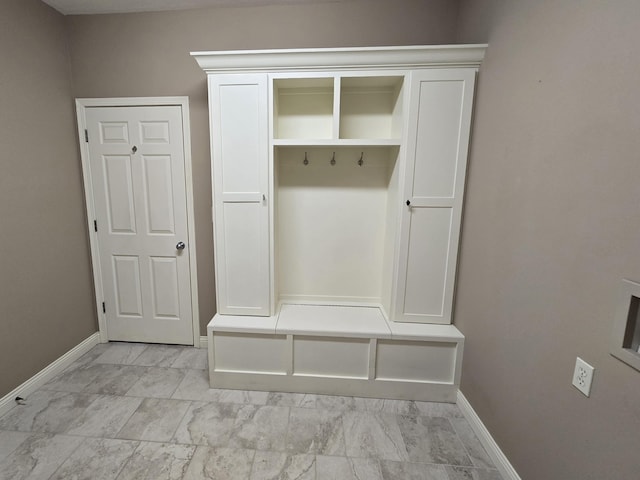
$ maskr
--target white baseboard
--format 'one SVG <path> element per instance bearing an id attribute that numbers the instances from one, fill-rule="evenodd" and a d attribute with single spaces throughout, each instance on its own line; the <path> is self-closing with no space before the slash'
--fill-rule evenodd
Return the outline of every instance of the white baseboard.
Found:
<path id="1" fill-rule="evenodd" d="M 0 399 L 0 416 L 4 415 L 8 411 L 15 406 L 15 398 L 18 396 L 25 398 L 60 373 L 96 345 L 100 342 L 100 333 L 97 332 L 92 335 L 70 350 L 16 388 Z"/>
<path id="2" fill-rule="evenodd" d="M 469 423 L 472 429 L 493 461 L 499 471 L 505 480 L 521 480 L 521 478 L 511 464 L 477 414 L 462 392 L 458 391 L 457 398 L 457 404 L 460 409 Z"/>
<path id="3" fill-rule="evenodd" d="M 207 336 L 200 336 L 199 348 L 206 349 L 208 345 L 208 340 Z"/>

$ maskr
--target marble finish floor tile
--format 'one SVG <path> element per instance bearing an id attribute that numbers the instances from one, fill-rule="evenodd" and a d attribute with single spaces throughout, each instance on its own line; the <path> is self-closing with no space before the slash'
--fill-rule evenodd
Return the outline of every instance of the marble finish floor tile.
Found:
<path id="1" fill-rule="evenodd" d="M 209 388 L 206 349 L 178 346 L 114 343 L 97 345 L 26 400 L 26 405 L 15 406 L 0 419 L 0 479 L 36 479 L 196 480 L 203 479 L 360 480 L 503 480 L 491 459 L 456 404 L 310 394 L 214 389 Z"/>
<path id="2" fill-rule="evenodd" d="M 446 469 L 450 480 L 502 480 L 502 477 L 498 471 L 494 469 L 485 469 L 451 466 L 447 466 Z"/>
<path id="3" fill-rule="evenodd" d="M 189 464 L 186 474 L 184 478 L 190 480 L 237 480 L 248 479 L 250 475 L 253 460 L 255 453 L 253 450 L 246 450 L 226 448 L 216 448 L 199 446 Z"/>
<path id="4" fill-rule="evenodd" d="M 357 410 L 357 403 L 355 397 L 323 395 L 315 395 L 315 403 L 314 408 L 346 411 Z"/>
<path id="5" fill-rule="evenodd" d="M 312 394 L 278 392 L 277 392 L 269 392 L 267 397 L 266 404 L 276 406 L 302 407 L 309 408 L 315 408 L 316 399 L 316 395 Z"/>
<path id="6" fill-rule="evenodd" d="M 49 434 L 31 434 L 26 437 L 14 450 L 0 461 L 0 478 L 4 479 L 19 480 L 25 479 L 34 480 L 47 480 L 60 466 L 69 455 L 83 442 L 84 438 Z M 7 437 L 3 434 L 0 439 L 4 441 Z"/>
<path id="7" fill-rule="evenodd" d="M 123 440 L 85 438 L 80 445 L 64 462 L 49 480 L 115 480 L 125 464 L 133 454 L 139 443 Z"/>
<path id="8" fill-rule="evenodd" d="M 211 389 L 209 385 L 208 371 L 196 369 L 183 369 L 184 377 L 170 398 L 177 399 L 210 402 L 262 405 L 266 404 L 269 396 L 269 392 L 257 391 L 233 390 L 219 389 Z"/>
<path id="9" fill-rule="evenodd" d="M 173 394 L 171 398 L 175 399 L 201 401 L 208 402 L 216 402 L 219 398 L 219 391 L 215 389 L 211 389 L 209 385 L 208 372 L 204 370 L 184 370 L 184 377 Z"/>
<path id="10" fill-rule="evenodd" d="M 115 437 L 142 402 L 140 398 L 113 396 L 98 396 L 87 409 L 70 422 L 66 431 L 68 434 L 98 437 Z"/>
<path id="11" fill-rule="evenodd" d="M 132 440 L 144 440 L 160 442 L 166 442 L 170 441 L 188 409 L 191 402 L 185 401 L 166 399 L 150 399 L 148 398 L 143 400 L 137 409 L 116 436 L 118 438 Z"/>
<path id="12" fill-rule="evenodd" d="M 148 345 L 144 344 L 130 343 L 123 343 L 113 342 L 106 344 L 108 346 L 103 353 L 95 359 L 95 363 L 130 365 L 145 351 Z"/>
<path id="13" fill-rule="evenodd" d="M 236 404 L 223 404 L 208 402 L 192 402 L 187 412 L 184 416 L 174 436 L 174 441 L 183 444 L 203 445 L 212 447 L 227 446 L 235 425 L 236 418 L 241 406 Z"/>
<path id="14" fill-rule="evenodd" d="M 170 398 L 173 394 L 185 376 L 185 371 L 173 368 L 167 368 L 149 367 L 146 371 L 127 392 L 126 395 L 130 396 L 156 398 Z"/>
<path id="15" fill-rule="evenodd" d="M 116 480 L 179 480 L 186 479 L 185 475 L 188 465 L 196 450 L 195 446 L 169 444 L 148 442 L 141 442 L 136 450 L 119 474 Z"/>
<path id="16" fill-rule="evenodd" d="M 238 411 L 230 437 L 229 446 L 236 448 L 260 450 L 284 451 L 289 414 L 289 407 L 242 405 Z"/>
<path id="17" fill-rule="evenodd" d="M 316 480 L 382 480 L 382 475 L 378 461 L 373 459 L 361 458 L 353 458 L 334 456 L 324 456 L 318 455 L 316 458 Z"/>
<path id="18" fill-rule="evenodd" d="M 382 413 L 355 412 L 344 412 L 343 419 L 347 457 L 370 457 L 382 459 L 401 461 L 408 461 L 408 455 L 400 429 L 395 415 Z"/>
<path id="19" fill-rule="evenodd" d="M 27 432 L 5 431 L 0 431 L 0 462 L 16 450 L 32 433 Z"/>
<path id="20" fill-rule="evenodd" d="M 380 461 L 381 472 L 383 480 L 450 480 L 444 467 L 439 465 L 419 464 L 404 462 L 384 461 Z"/>
<path id="21" fill-rule="evenodd" d="M 73 370 L 79 367 L 87 364 L 92 363 L 110 348 L 110 344 L 106 343 L 99 343 L 81 357 L 71 364 L 65 371 Z"/>
<path id="22" fill-rule="evenodd" d="M 474 465 L 475 466 L 480 468 L 495 469 L 494 461 L 493 462 L 475 434 L 466 419 L 462 418 L 450 419 L 450 421 L 458 436 L 461 440 Z"/>
<path id="23" fill-rule="evenodd" d="M 170 345 L 150 345 L 130 364 L 141 366 L 170 367 L 178 358 L 185 347 Z"/>
<path id="24" fill-rule="evenodd" d="M 112 395 L 124 395 L 138 380 L 146 371 L 146 367 L 140 367 L 124 365 L 100 364 L 90 363 L 71 370 L 67 370 L 42 387 L 43 390 L 74 392 L 94 393 Z"/>
<path id="25" fill-rule="evenodd" d="M 254 458 L 250 480 L 316 480 L 316 457 L 312 455 L 299 454 L 289 455 L 283 453 L 267 451 L 257 451 Z"/>
<path id="26" fill-rule="evenodd" d="M 419 415 L 420 413 L 414 401 L 371 398 L 362 398 L 356 397 L 355 400 L 356 409 L 361 411 L 387 413 L 407 415 Z"/>
<path id="27" fill-rule="evenodd" d="M 84 412 L 98 396 L 85 394 L 45 391 L 39 390 L 27 397 L 25 405 L 19 405 L 10 410 L 0 421 L 0 430 L 14 430 L 28 432 L 62 433 L 68 428 L 69 424 Z"/>
<path id="28" fill-rule="evenodd" d="M 258 391 L 234 390 L 214 389 L 217 395 L 217 401 L 223 403 L 251 404 L 252 405 L 265 405 L 270 392 Z"/>
<path id="29" fill-rule="evenodd" d="M 291 407 L 287 436 L 286 451 L 293 453 L 304 453 L 330 455 L 345 455 L 344 431 L 342 421 L 342 414 L 338 411 Z"/>
<path id="30" fill-rule="evenodd" d="M 207 348 L 184 347 L 178 356 L 171 366 L 173 368 L 191 369 L 206 370 L 208 367 Z"/>
<path id="31" fill-rule="evenodd" d="M 106 369 L 82 390 L 84 392 L 91 393 L 95 393 L 107 395 L 125 395 L 128 390 L 146 373 L 147 369 L 142 367 L 123 365 L 115 365 L 111 366 L 107 365 L 102 365 L 102 367 L 111 367 Z M 95 365 L 95 367 L 100 367 L 100 365 Z"/>
<path id="32" fill-rule="evenodd" d="M 88 385 L 94 381 L 96 377 L 102 374 L 116 374 L 120 371 L 117 366 L 109 365 L 96 365 L 91 362 L 84 363 L 74 368 L 70 367 L 44 385 L 41 390 L 59 391 L 68 392 L 80 392 L 85 389 Z"/>
<path id="33" fill-rule="evenodd" d="M 462 412 L 456 404 L 448 403 L 426 402 L 416 401 L 414 403 L 419 413 L 418 414 L 424 416 L 452 418 L 463 418 Z"/>
<path id="34" fill-rule="evenodd" d="M 410 462 L 468 466 L 473 465 L 464 447 L 455 432 L 449 420 L 441 417 L 405 416 L 398 416 L 397 420 L 408 455 Z"/>

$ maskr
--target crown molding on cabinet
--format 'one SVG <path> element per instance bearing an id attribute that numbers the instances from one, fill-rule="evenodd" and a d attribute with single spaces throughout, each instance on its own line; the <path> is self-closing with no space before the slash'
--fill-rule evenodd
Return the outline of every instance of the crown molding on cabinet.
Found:
<path id="1" fill-rule="evenodd" d="M 431 67 L 444 67 L 479 66 L 484 57 L 487 44 L 474 44 L 472 45 L 400 46 L 332 48 L 292 49 L 217 51 L 190 52 L 201 68 L 208 73 L 218 73 L 233 72 L 237 73 L 297 70 L 330 70 L 387 69 Z"/>

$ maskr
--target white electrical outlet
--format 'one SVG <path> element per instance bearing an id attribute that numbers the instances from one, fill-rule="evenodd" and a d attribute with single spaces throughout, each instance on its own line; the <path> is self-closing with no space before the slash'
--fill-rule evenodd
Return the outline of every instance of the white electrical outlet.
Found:
<path id="1" fill-rule="evenodd" d="M 594 368 L 579 357 L 577 357 L 574 371 L 573 376 L 572 384 L 586 396 L 589 397 L 594 373 Z"/>

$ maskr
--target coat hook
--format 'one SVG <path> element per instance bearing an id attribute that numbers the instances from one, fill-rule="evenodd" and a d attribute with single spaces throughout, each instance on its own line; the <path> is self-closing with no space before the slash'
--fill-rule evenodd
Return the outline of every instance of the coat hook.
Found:
<path id="1" fill-rule="evenodd" d="M 330 162 L 330 163 L 332 166 L 336 164 L 335 156 L 335 152 L 333 152 L 332 158 Z"/>
<path id="2" fill-rule="evenodd" d="M 361 152 L 361 154 L 360 158 L 357 163 L 358 163 L 359 166 L 362 166 L 364 162 L 363 161 L 363 152 Z"/>
<path id="3" fill-rule="evenodd" d="M 305 166 L 309 164 L 309 161 L 307 157 L 307 152 L 305 152 L 305 154 L 304 158 L 303 163 Z"/>

